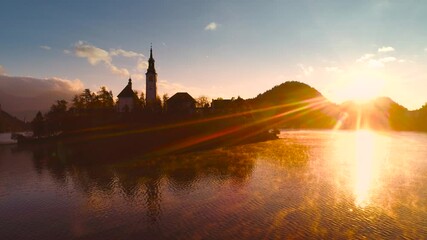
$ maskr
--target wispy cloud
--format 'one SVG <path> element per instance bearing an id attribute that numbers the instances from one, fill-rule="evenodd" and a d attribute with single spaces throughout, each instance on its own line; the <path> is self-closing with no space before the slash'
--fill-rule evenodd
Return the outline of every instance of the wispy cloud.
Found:
<path id="1" fill-rule="evenodd" d="M 176 83 L 165 80 L 159 80 L 158 83 L 159 88 L 162 93 L 162 94 L 166 93 L 170 96 L 178 92 L 188 92 L 191 94 L 196 95 L 200 95 L 204 92 L 207 92 L 199 88 L 193 87 L 189 87 L 179 83 Z"/>
<path id="2" fill-rule="evenodd" d="M 379 59 L 379 61 L 384 62 L 382 63 L 393 62 L 397 60 L 395 57 L 394 57 L 387 57 Z"/>
<path id="3" fill-rule="evenodd" d="M 427 48 L 425 48 L 424 51 L 427 52 Z"/>
<path id="4" fill-rule="evenodd" d="M 396 58 L 391 56 L 387 57 L 379 58 L 373 58 L 376 56 L 373 54 L 364 54 L 363 56 L 356 60 L 356 62 L 361 63 L 367 63 L 368 65 L 368 66 L 376 68 L 384 67 L 386 63 L 394 62 L 398 62 L 400 63 L 405 62 L 405 60 Z"/>
<path id="5" fill-rule="evenodd" d="M 121 68 L 116 66 L 111 63 L 108 63 L 107 65 L 112 73 L 123 77 L 127 77 L 130 76 L 130 72 L 125 68 Z"/>
<path id="6" fill-rule="evenodd" d="M 369 53 L 365 54 L 363 56 L 356 60 L 356 62 L 365 62 L 370 59 L 374 57 L 376 55 Z"/>
<path id="7" fill-rule="evenodd" d="M 103 49 L 83 41 L 78 41 L 74 46 L 73 52 L 75 56 L 87 59 L 88 62 L 92 65 L 96 65 L 102 63 L 106 65 L 109 69 L 111 73 L 124 77 L 128 77 L 130 75 L 130 71 L 126 68 L 119 67 L 113 63 L 113 57 L 119 56 L 129 58 L 136 58 L 136 68 L 139 72 L 145 70 L 146 66 L 144 59 L 146 57 L 141 53 L 135 52 L 122 49 L 110 49 L 110 51 Z M 71 54 L 72 52 L 66 49 L 64 52 L 66 54 Z"/>
<path id="8" fill-rule="evenodd" d="M 311 75 L 311 74 L 314 70 L 315 69 L 311 66 L 306 66 L 302 64 L 298 64 L 297 66 L 299 67 L 305 76 L 307 76 Z"/>
<path id="9" fill-rule="evenodd" d="M 95 65 L 101 62 L 107 63 L 111 63 L 112 60 L 109 53 L 103 49 L 97 47 L 79 40 L 75 45 L 74 47 L 74 51 L 75 55 L 82 58 L 86 58 L 91 65 Z"/>
<path id="10" fill-rule="evenodd" d="M 394 62 L 398 60 L 394 57 L 384 57 L 386 58 L 375 59 L 371 59 L 368 61 L 368 65 L 372 67 L 384 67 L 385 65 L 385 63 Z"/>
<path id="11" fill-rule="evenodd" d="M 147 60 L 146 62 L 144 59 L 138 59 L 137 65 L 136 67 L 138 71 L 142 71 L 141 72 L 146 70 L 148 66 Z"/>
<path id="12" fill-rule="evenodd" d="M 4 75 L 6 73 L 5 69 L 1 64 L 0 66 L 0 75 Z"/>
<path id="13" fill-rule="evenodd" d="M 50 46 L 42 45 L 41 44 L 40 48 L 46 50 L 51 50 L 51 47 Z"/>
<path id="14" fill-rule="evenodd" d="M 216 22 L 213 22 L 209 23 L 209 24 L 205 26 L 204 30 L 209 31 L 214 31 L 218 28 L 218 24 Z"/>
<path id="15" fill-rule="evenodd" d="M 133 51 L 128 51 L 121 49 L 111 49 L 110 51 L 110 55 L 113 56 L 120 56 L 132 58 L 133 57 L 145 57 L 142 53 L 138 53 Z"/>
<path id="16" fill-rule="evenodd" d="M 371 67 L 375 68 L 379 68 L 384 67 L 384 63 L 376 59 L 371 59 L 367 61 L 368 65 Z"/>
<path id="17" fill-rule="evenodd" d="M 380 48 L 379 47 L 378 52 L 383 52 L 381 53 L 388 52 L 392 52 L 396 50 L 392 47 L 390 46 L 384 46 Z"/>

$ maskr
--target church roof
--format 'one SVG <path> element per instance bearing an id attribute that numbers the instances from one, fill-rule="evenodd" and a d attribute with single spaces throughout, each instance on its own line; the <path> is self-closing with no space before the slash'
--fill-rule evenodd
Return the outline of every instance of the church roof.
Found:
<path id="1" fill-rule="evenodd" d="M 117 96 L 119 98 L 123 98 L 134 97 L 135 95 L 134 91 L 132 89 L 132 83 L 130 78 L 128 84 Z"/>
<path id="2" fill-rule="evenodd" d="M 186 92 L 179 92 L 175 94 L 172 97 L 167 100 L 168 103 L 187 102 L 196 102 L 192 96 Z"/>

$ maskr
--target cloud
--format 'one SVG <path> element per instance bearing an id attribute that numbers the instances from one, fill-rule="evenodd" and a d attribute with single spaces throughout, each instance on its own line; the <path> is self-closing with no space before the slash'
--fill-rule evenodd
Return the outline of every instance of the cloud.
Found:
<path id="1" fill-rule="evenodd" d="M 384 63 L 378 60 L 374 59 L 371 59 L 367 62 L 370 67 L 378 68 L 383 67 L 384 67 Z"/>
<path id="2" fill-rule="evenodd" d="M 120 56 L 132 58 L 133 57 L 146 57 L 141 53 L 134 52 L 132 51 L 128 51 L 121 49 L 111 49 L 110 51 L 110 55 L 113 56 Z"/>
<path id="3" fill-rule="evenodd" d="M 46 50 L 51 50 L 51 47 L 50 46 L 42 45 L 41 44 L 40 48 Z"/>
<path id="4" fill-rule="evenodd" d="M 0 66 L 0 75 L 4 75 L 6 72 L 5 68 L 1 65 Z"/>
<path id="5" fill-rule="evenodd" d="M 356 60 L 356 62 L 365 62 L 370 59 L 374 57 L 376 55 L 368 53 L 366 54 L 363 55 L 363 56 Z"/>
<path id="6" fill-rule="evenodd" d="M 213 22 L 209 23 L 209 24 L 205 26 L 204 30 L 209 31 L 214 31 L 218 28 L 218 24 L 214 22 Z"/>
<path id="7" fill-rule="evenodd" d="M 89 44 L 82 41 L 79 41 L 75 44 L 74 49 L 75 55 L 82 58 L 86 58 L 91 65 L 95 65 L 99 63 L 100 62 L 111 63 L 111 57 L 109 53 L 103 49 L 97 47 Z"/>
<path id="8" fill-rule="evenodd" d="M 145 80 L 145 74 L 141 74 L 137 73 L 138 74 L 132 74 L 131 77 L 133 80 Z"/>
<path id="9" fill-rule="evenodd" d="M 311 74 L 314 70 L 315 69 L 311 66 L 305 66 L 302 64 L 298 64 L 298 66 L 303 72 L 305 76 L 307 76 L 311 75 Z"/>
<path id="10" fill-rule="evenodd" d="M 122 49 L 110 49 L 110 51 L 103 49 L 83 41 L 78 41 L 74 46 L 73 52 L 76 57 L 86 58 L 88 62 L 92 65 L 96 65 L 102 63 L 106 65 L 111 73 L 124 77 L 128 77 L 131 75 L 129 70 L 127 68 L 119 67 L 115 64 L 113 64 L 113 57 L 120 56 L 128 58 L 136 58 L 136 69 L 139 71 L 145 70 L 147 66 L 145 59 L 145 56 L 141 53 L 126 50 Z M 73 53 L 69 50 L 64 50 L 65 55 Z"/>
<path id="11" fill-rule="evenodd" d="M 162 94 L 166 93 L 170 96 L 171 96 L 178 92 L 187 92 L 191 95 L 202 95 L 203 93 L 207 94 L 205 93 L 207 92 L 200 88 L 195 87 L 191 87 L 185 86 L 179 83 L 175 83 L 164 80 L 159 80 L 157 84 L 159 89 L 159 92 Z"/>
<path id="12" fill-rule="evenodd" d="M 148 65 L 147 61 L 143 60 L 144 59 L 139 59 L 137 65 L 137 67 L 136 67 L 138 71 L 145 71 L 147 69 Z"/>
<path id="13" fill-rule="evenodd" d="M 385 63 L 394 62 L 398 60 L 394 57 L 384 57 L 386 58 L 375 59 L 371 59 L 368 61 L 368 65 L 372 67 L 384 67 L 385 65 Z"/>
<path id="14" fill-rule="evenodd" d="M 427 48 L 425 48 L 424 51 L 427 52 Z"/>
<path id="15" fill-rule="evenodd" d="M 394 57 L 387 57 L 379 59 L 379 61 L 384 63 L 397 61 L 398 60 Z"/>
<path id="16" fill-rule="evenodd" d="M 391 56 L 387 57 L 379 58 L 373 58 L 376 56 L 373 54 L 364 54 L 363 56 L 356 60 L 356 62 L 361 63 L 366 63 L 371 67 L 377 68 L 382 67 L 384 67 L 386 63 L 394 62 L 398 62 L 400 63 L 405 62 L 405 60 L 396 58 Z M 392 48 L 390 47 L 382 47 L 385 48 Z M 381 49 L 380 47 L 379 51 Z M 384 49 L 383 52 L 385 52 Z"/>
<path id="17" fill-rule="evenodd" d="M 114 74 L 122 76 L 127 77 L 130 75 L 129 71 L 125 68 L 121 68 L 114 65 L 110 63 L 108 63 L 107 66 L 109 66 L 111 72 Z"/>
<path id="18" fill-rule="evenodd" d="M 388 46 L 386 46 L 388 47 L 384 46 L 380 48 L 379 47 L 378 52 L 392 52 L 396 50 L 392 47 Z"/>
<path id="19" fill-rule="evenodd" d="M 42 79 L 40 78 L 0 75 L 0 102 L 4 110 L 22 119 L 26 118 L 27 120 L 31 120 L 34 116 L 36 112 L 40 110 L 45 111 L 57 100 L 64 99 L 69 102 L 74 95 L 79 93 L 84 89 L 84 85 L 79 79 L 71 80 L 55 77 Z"/>

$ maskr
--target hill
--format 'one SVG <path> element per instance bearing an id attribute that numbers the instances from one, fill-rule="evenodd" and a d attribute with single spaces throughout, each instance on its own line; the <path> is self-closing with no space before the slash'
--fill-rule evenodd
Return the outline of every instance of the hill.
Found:
<path id="1" fill-rule="evenodd" d="M 268 124 L 283 128 L 331 128 L 335 125 L 337 117 L 339 114 L 338 107 L 325 98 L 320 92 L 306 84 L 294 81 L 289 81 L 274 87 L 252 99 L 247 100 L 251 107 L 251 108 L 256 110 L 255 118 L 259 121 L 264 121 Z"/>
<path id="2" fill-rule="evenodd" d="M 346 114 L 345 121 L 343 121 L 342 128 L 346 129 L 367 128 L 379 130 L 416 130 L 416 129 L 413 123 L 415 121 L 414 114 L 407 109 L 388 97 L 380 97 L 362 104 L 351 101 L 346 102 L 340 105 L 340 111 Z"/>
<path id="3" fill-rule="evenodd" d="M 17 118 L 12 116 L 6 112 L 0 109 L 0 133 L 3 132 L 10 132 L 23 131 L 28 129 L 28 126 L 22 121 Z"/>

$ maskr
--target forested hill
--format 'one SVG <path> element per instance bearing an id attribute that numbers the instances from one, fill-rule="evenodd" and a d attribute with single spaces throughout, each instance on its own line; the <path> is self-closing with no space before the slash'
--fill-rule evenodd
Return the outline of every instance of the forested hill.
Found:
<path id="1" fill-rule="evenodd" d="M 339 114 L 339 110 L 338 106 L 332 103 L 323 96 L 320 92 L 306 84 L 294 81 L 289 81 L 276 86 L 252 99 L 247 100 L 252 109 L 256 109 L 256 118 L 279 127 L 292 128 L 332 128 L 335 124 Z"/>
<path id="2" fill-rule="evenodd" d="M 326 100 L 321 93 L 312 87 L 304 83 L 299 82 L 295 81 L 289 81 L 276 86 L 269 90 L 259 95 L 255 98 L 251 100 L 257 104 L 275 105 L 282 104 L 288 102 L 293 102 L 316 98 Z"/>
<path id="3" fill-rule="evenodd" d="M 0 133 L 3 132 L 11 132 L 22 131 L 27 130 L 27 125 L 22 121 L 17 118 L 12 116 L 6 112 L 0 109 Z"/>

